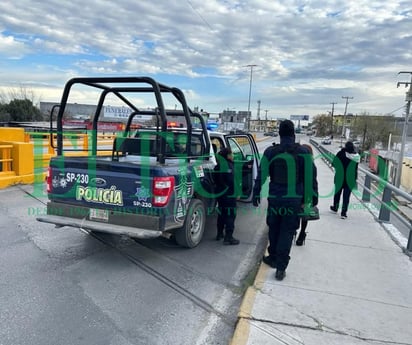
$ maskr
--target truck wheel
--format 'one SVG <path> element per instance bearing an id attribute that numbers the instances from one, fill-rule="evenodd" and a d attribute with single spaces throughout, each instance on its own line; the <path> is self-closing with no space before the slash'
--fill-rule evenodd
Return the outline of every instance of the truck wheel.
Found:
<path id="1" fill-rule="evenodd" d="M 175 233 L 176 241 L 179 245 L 184 247 L 191 248 L 196 247 L 200 242 L 203 236 L 205 225 L 206 219 L 205 208 L 202 202 L 197 199 L 193 199 L 190 204 L 183 227 L 178 229 Z"/>

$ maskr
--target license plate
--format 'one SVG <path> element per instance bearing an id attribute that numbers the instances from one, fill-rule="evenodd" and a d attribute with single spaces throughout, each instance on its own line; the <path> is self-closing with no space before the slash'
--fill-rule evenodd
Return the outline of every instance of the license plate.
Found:
<path id="1" fill-rule="evenodd" d="M 89 217 L 91 220 L 95 220 L 107 222 L 109 218 L 109 215 L 108 210 L 98 209 L 90 209 Z"/>

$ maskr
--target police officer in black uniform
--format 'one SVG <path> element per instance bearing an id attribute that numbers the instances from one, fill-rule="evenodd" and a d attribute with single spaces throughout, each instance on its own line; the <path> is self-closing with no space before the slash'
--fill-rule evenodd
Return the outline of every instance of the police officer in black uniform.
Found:
<path id="1" fill-rule="evenodd" d="M 295 143 L 295 134 L 293 121 L 285 120 L 280 123 L 279 130 L 280 144 L 271 146 L 265 150 L 260 162 L 258 174 L 255 183 L 253 197 L 253 205 L 258 206 L 260 202 L 261 187 L 265 182 L 268 175 L 270 176 L 267 217 L 267 222 L 269 229 L 269 239 L 268 256 L 263 256 L 263 262 L 276 269 L 275 279 L 283 280 L 286 274 L 285 272 L 290 259 L 290 251 L 294 236 L 299 226 L 302 203 L 307 197 L 307 193 L 313 193 L 313 179 L 317 179 L 313 174 L 313 160 L 307 148 Z"/>
<path id="2" fill-rule="evenodd" d="M 230 148 L 224 148 L 218 153 L 217 158 L 218 163 L 215 169 L 216 173 L 215 178 L 218 196 L 218 202 L 217 233 L 216 240 L 220 240 L 224 237 L 224 245 L 238 245 L 240 241 L 233 237 L 234 227 L 235 229 L 236 207 L 236 197 L 235 178 L 232 152 Z"/>

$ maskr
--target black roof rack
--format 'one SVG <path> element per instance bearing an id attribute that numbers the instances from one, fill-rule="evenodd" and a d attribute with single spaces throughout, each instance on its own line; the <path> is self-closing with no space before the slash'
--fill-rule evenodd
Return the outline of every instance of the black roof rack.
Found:
<path id="1" fill-rule="evenodd" d="M 168 131 L 167 120 L 167 115 L 182 116 L 186 119 L 187 144 L 190 151 L 190 142 L 193 128 L 192 123 L 192 118 L 194 117 L 199 119 L 201 127 L 205 134 L 206 152 L 209 152 L 210 146 L 210 142 L 207 135 L 207 128 L 204 119 L 200 114 L 192 112 L 188 106 L 184 94 L 180 89 L 159 83 L 152 78 L 148 77 L 81 77 L 70 79 L 65 85 L 60 103 L 58 107 L 57 124 L 57 155 L 63 155 L 63 117 L 70 92 L 73 86 L 77 84 L 88 86 L 95 89 L 100 90 L 100 95 L 95 113 L 92 122 L 92 155 L 96 155 L 97 149 L 97 140 L 98 120 L 103 108 L 105 99 L 108 94 L 114 95 L 126 105 L 132 109 L 126 128 L 130 128 L 130 124 L 136 115 L 153 115 L 158 119 L 157 130 L 164 132 Z M 156 108 L 153 110 L 140 110 L 127 95 L 131 93 L 153 93 L 156 100 Z M 166 110 L 162 96 L 163 93 L 171 93 L 181 105 L 182 110 Z M 165 155 L 166 143 L 163 137 L 159 136 L 159 146 L 158 161 L 163 164 L 165 160 Z"/>

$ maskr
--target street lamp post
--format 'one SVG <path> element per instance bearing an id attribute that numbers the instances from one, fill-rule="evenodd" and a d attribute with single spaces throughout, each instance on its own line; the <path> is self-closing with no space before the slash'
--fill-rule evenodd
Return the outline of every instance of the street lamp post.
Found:
<path id="1" fill-rule="evenodd" d="M 251 96 L 252 82 L 253 66 L 254 67 L 258 66 L 255 64 L 250 64 L 245 66 L 250 68 L 250 81 L 249 90 L 248 105 L 247 122 L 247 129 L 249 132 L 250 128 L 250 122 L 251 118 L 250 109 Z"/>
<path id="2" fill-rule="evenodd" d="M 331 138 L 333 141 L 333 124 L 334 108 L 335 104 L 338 104 L 335 102 L 331 102 L 332 106 L 331 115 Z"/>
<path id="3" fill-rule="evenodd" d="M 397 88 L 401 85 L 405 85 L 405 88 L 409 86 L 409 90 L 406 94 L 406 103 L 405 118 L 402 136 L 402 139 L 398 162 L 395 179 L 395 186 L 399 188 L 400 186 L 402 169 L 403 159 L 405 148 L 405 144 L 407 136 L 409 115 L 412 98 L 412 72 L 400 72 L 397 74 L 402 74 L 406 73 L 411 74 L 411 82 L 397 82 Z"/>
<path id="4" fill-rule="evenodd" d="M 341 139 L 341 148 L 342 146 L 342 141 L 345 133 L 345 129 L 346 117 L 348 103 L 348 99 L 353 99 L 353 97 L 346 96 L 342 96 L 343 99 L 346 99 L 345 108 L 343 118 L 342 128 Z"/>

